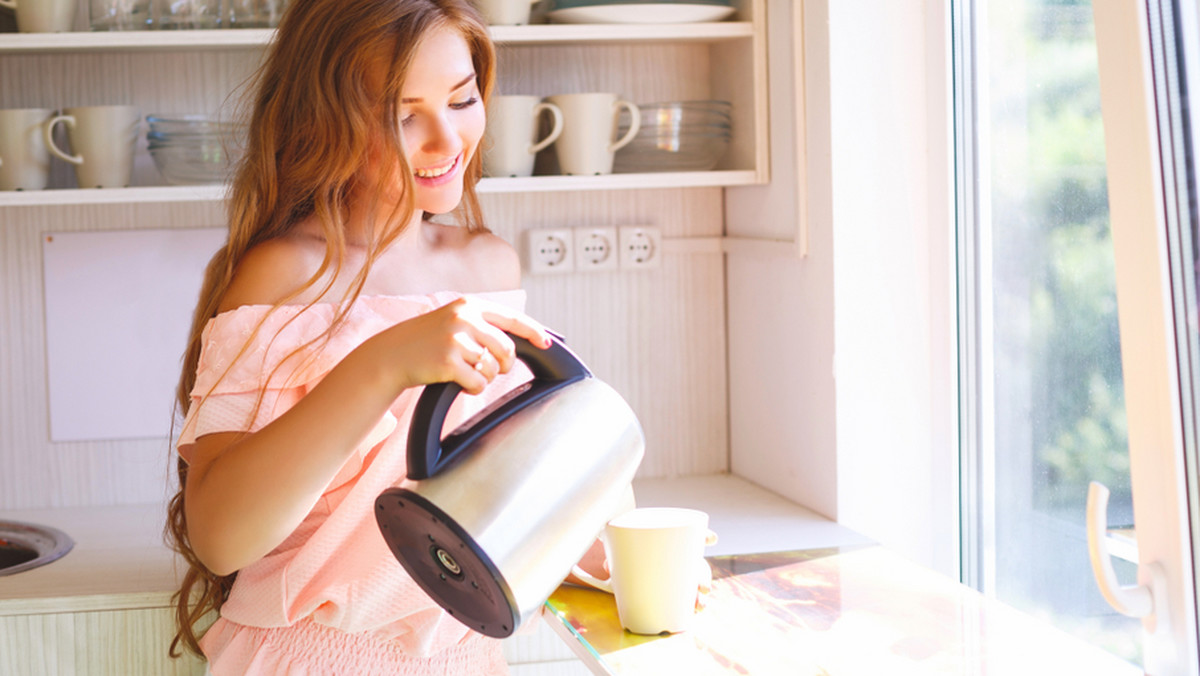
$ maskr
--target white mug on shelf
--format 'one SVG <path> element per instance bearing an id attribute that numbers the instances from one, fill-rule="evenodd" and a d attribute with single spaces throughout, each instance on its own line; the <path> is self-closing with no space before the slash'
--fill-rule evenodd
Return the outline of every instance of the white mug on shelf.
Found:
<path id="1" fill-rule="evenodd" d="M 489 102 L 483 154 L 483 171 L 485 176 L 498 177 L 523 177 L 532 175 L 536 153 L 547 147 L 560 137 L 563 127 L 563 114 L 556 104 L 542 101 L 540 97 L 523 95 L 492 96 Z M 549 113 L 551 118 L 551 129 L 544 138 L 538 140 L 539 122 L 543 112 Z"/>
<path id="2" fill-rule="evenodd" d="M 52 154 L 74 165 L 79 188 L 107 188 L 128 186 L 131 181 L 133 157 L 140 126 L 140 112 L 134 106 L 88 106 L 69 108 L 46 121 L 42 127 L 45 143 Z M 60 123 L 66 124 L 69 145 L 75 154 L 69 154 L 54 144 L 53 129 Z"/>
<path id="3" fill-rule="evenodd" d="M 703 556 L 705 546 L 715 543 L 715 536 L 708 528 L 708 515 L 703 511 L 679 508 L 637 508 L 612 519 L 606 526 L 602 535 L 611 577 L 606 580 L 598 579 L 576 566 L 571 571 L 581 580 L 600 589 L 614 594 L 621 624 L 632 633 L 651 635 L 667 632 L 674 633 L 688 630 L 694 617 L 699 586 L 703 576 L 710 574 Z"/>
<path id="4" fill-rule="evenodd" d="M 0 109 L 0 190 L 40 190 L 46 188 L 49 181 L 50 156 L 44 141 L 41 129 L 44 122 L 54 113 L 51 109 Z"/>
<path id="5" fill-rule="evenodd" d="M 524 25 L 530 23 L 533 4 L 536 4 L 537 0 L 473 0 L 473 2 L 488 25 Z"/>
<path id="6" fill-rule="evenodd" d="M 640 111 L 634 103 L 620 99 L 615 93 L 579 93 L 550 96 L 546 99 L 560 108 L 564 119 L 564 130 L 555 145 L 561 173 L 569 175 L 599 175 L 611 173 L 615 151 L 630 143 L 640 130 Z M 630 127 L 620 139 L 613 141 L 620 109 L 627 109 L 632 117 Z"/>
<path id="7" fill-rule="evenodd" d="M 14 10 L 18 30 L 25 33 L 40 32 L 65 32 L 72 31 L 76 13 L 76 0 L 0 0 L 0 6 Z"/>

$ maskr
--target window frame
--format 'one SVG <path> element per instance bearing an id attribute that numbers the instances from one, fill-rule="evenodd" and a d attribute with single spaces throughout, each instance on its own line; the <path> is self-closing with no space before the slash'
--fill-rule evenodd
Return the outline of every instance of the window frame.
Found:
<path id="1" fill-rule="evenodd" d="M 1185 433 L 1195 412 L 1180 371 L 1187 372 L 1189 355 L 1176 341 L 1175 313 L 1180 311 L 1173 294 L 1172 273 L 1180 274 L 1179 260 L 1171 261 L 1178 242 L 1168 241 L 1172 218 L 1176 235 L 1181 228 L 1178 175 L 1181 121 L 1166 95 L 1171 76 L 1165 66 L 1173 46 L 1182 47 L 1188 88 L 1198 92 L 1196 3 L 1152 0 L 1107 0 L 1093 4 L 1100 61 L 1101 91 L 1108 170 L 1109 205 L 1115 254 L 1120 338 L 1124 376 L 1139 567 L 1137 583 L 1153 589 L 1156 606 L 1152 615 L 1143 619 L 1146 672 L 1158 675 L 1199 673 L 1194 565 L 1185 468 Z M 1166 589 L 1155 589 L 1154 566 L 1162 566 Z M 1180 10 L 1179 34 L 1172 31 L 1172 9 Z"/>

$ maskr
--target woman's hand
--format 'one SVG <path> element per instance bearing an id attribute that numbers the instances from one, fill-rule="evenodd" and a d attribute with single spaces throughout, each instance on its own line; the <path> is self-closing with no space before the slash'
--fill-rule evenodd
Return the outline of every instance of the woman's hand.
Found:
<path id="1" fill-rule="evenodd" d="M 397 364 L 392 385 L 396 394 L 409 387 L 444 382 L 456 382 L 469 394 L 478 394 L 499 374 L 509 372 L 516 360 L 515 345 L 506 332 L 525 338 L 538 347 L 550 347 L 550 337 L 545 328 L 529 317 L 505 306 L 474 298 L 460 298 L 428 313 L 398 324 L 367 341 L 360 348 L 373 352 L 377 364 Z"/>

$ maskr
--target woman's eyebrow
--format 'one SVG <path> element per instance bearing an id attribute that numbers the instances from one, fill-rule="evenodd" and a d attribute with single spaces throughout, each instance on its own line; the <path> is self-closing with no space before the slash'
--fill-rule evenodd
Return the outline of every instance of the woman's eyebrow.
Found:
<path id="1" fill-rule="evenodd" d="M 476 78 L 476 74 L 472 72 L 462 80 L 450 88 L 449 91 L 453 92 L 461 88 L 472 81 Z M 414 103 L 418 103 L 424 100 L 421 98 L 402 98 L 401 103 L 403 104 Z"/>

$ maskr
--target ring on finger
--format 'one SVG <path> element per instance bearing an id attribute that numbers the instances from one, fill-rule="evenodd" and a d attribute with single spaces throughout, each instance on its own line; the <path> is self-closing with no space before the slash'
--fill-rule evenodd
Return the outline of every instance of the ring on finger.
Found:
<path id="1" fill-rule="evenodd" d="M 483 371 L 485 362 L 491 355 L 490 351 L 485 346 L 481 351 L 474 365 L 474 369 L 479 372 Z"/>

